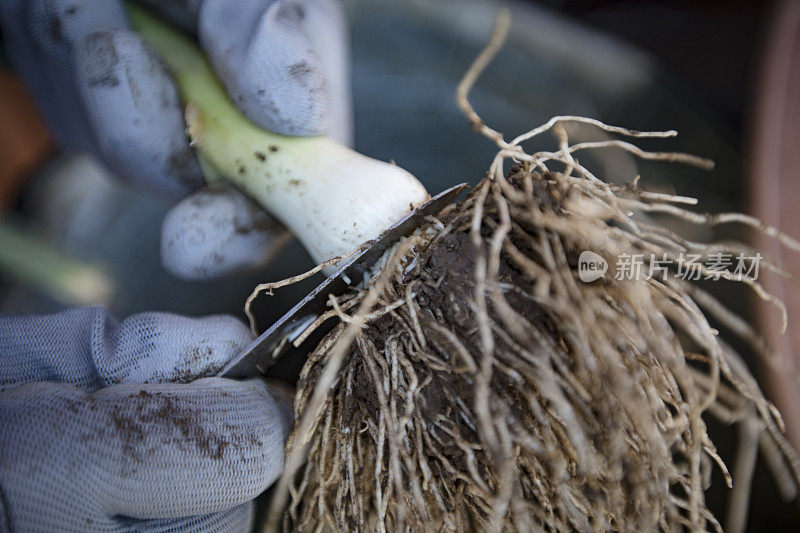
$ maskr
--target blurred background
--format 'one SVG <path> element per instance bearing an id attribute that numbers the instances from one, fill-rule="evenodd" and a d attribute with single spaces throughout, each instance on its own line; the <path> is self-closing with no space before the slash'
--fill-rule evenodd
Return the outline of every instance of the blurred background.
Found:
<path id="1" fill-rule="evenodd" d="M 744 211 L 761 217 L 800 238 L 800 162 L 793 146 L 800 132 L 800 2 L 672 0 L 646 2 L 622 1 L 543 0 L 536 2 L 506 2 L 514 14 L 510 40 L 473 89 L 471 103 L 490 126 L 511 138 L 557 115 L 576 114 L 639 130 L 678 130 L 678 138 L 643 143 L 643 148 L 688 152 L 713 159 L 718 166 L 711 172 L 664 164 L 644 163 L 609 149 L 585 161 L 612 181 L 630 181 L 638 174 L 646 187 L 700 198 L 699 211 Z M 167 275 L 159 263 L 159 226 L 168 206 L 122 183 L 85 155 L 59 152 L 0 48 L 0 247 L 21 246 L 43 266 L 62 262 L 88 274 L 86 285 L 70 292 L 32 281 L 31 269 L 0 253 L 0 313 L 35 313 L 56 311 L 70 304 L 101 301 L 119 318 L 139 311 L 158 310 L 194 315 L 229 313 L 243 318 L 242 303 L 257 282 L 280 280 L 314 266 L 295 241 L 265 270 L 211 282 L 184 282 Z M 455 105 L 454 92 L 459 79 L 488 38 L 498 4 L 487 0 L 345 0 L 351 27 L 356 149 L 375 158 L 393 160 L 419 177 L 432 193 L 464 180 L 474 184 L 484 175 L 495 152 L 490 143 L 473 132 Z M 797 354 L 800 308 L 796 283 L 767 280 L 768 287 L 786 301 L 790 312 L 790 335 L 778 336 L 777 313 L 758 304 L 748 292 L 722 281 L 706 287 L 750 321 L 757 322 L 790 363 Z M 749 530 L 795 530 L 800 523 L 797 501 L 784 502 L 761 462 L 753 490 Z M 795 445 L 800 444 L 800 386 L 785 372 L 776 372 L 750 357 L 748 362 L 785 413 Z M 709 229 L 688 226 L 675 227 L 694 240 L 741 238 L 759 243 L 796 275 L 800 272 L 800 259 L 734 225 Z M 264 327 L 284 313 L 317 282 L 319 277 L 257 301 Z M 727 490 L 717 472 L 710 500 L 716 515 L 724 518 Z M 712 426 L 723 457 L 732 458 L 736 434 L 727 428 Z M 289 380 L 302 362 L 287 361 L 273 372 Z M 595 130 L 570 130 L 573 141 L 602 139 Z M 541 147 L 554 147 L 552 139 L 542 139 Z"/>

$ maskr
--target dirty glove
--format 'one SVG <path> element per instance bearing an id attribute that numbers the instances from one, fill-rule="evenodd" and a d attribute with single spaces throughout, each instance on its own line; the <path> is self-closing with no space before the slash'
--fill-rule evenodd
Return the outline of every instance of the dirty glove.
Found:
<path id="1" fill-rule="evenodd" d="M 283 445 L 292 419 L 287 394 L 276 384 L 267 385 L 259 379 L 236 381 L 211 376 L 253 339 L 245 325 L 230 316 L 190 318 L 164 313 L 140 313 L 118 323 L 101 308 L 78 308 L 51 315 L 29 316 L 0 316 L 0 531 L 152 530 L 247 531 L 252 520 L 252 500 L 279 477 L 283 463 Z"/>
<path id="2" fill-rule="evenodd" d="M 154 53 L 129 27 L 121 0 L 0 0 L 0 19 L 8 53 L 31 90 L 62 146 L 93 152 L 115 172 L 135 184 L 171 201 L 179 200 L 204 184 L 198 164 L 187 143 L 181 102 L 173 82 Z M 351 114 L 346 27 L 338 0 L 153 0 L 148 2 L 197 35 L 211 63 L 235 103 L 255 123 L 274 132 L 291 135 L 326 134 L 348 145 L 351 139 Z M 233 214 L 230 210 L 250 201 L 231 188 L 223 194 L 206 195 L 201 200 L 208 223 L 185 215 L 168 217 L 165 222 L 179 226 L 168 231 L 196 244 L 187 254 L 184 250 L 164 258 L 166 268 L 182 278 L 197 279 L 214 277 L 265 262 L 274 232 L 254 205 Z"/>

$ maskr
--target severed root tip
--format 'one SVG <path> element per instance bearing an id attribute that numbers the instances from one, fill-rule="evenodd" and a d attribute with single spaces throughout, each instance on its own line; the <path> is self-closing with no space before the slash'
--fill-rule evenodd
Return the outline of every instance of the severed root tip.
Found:
<path id="1" fill-rule="evenodd" d="M 195 103 L 189 102 L 185 107 L 184 118 L 185 116 L 186 130 L 187 136 L 188 136 L 192 147 L 196 146 L 198 137 L 202 134 L 202 124 L 199 119 L 200 109 Z"/>

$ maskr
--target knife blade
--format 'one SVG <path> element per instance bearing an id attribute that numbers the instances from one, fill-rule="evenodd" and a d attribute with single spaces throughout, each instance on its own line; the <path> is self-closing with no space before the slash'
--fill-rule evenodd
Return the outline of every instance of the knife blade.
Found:
<path id="1" fill-rule="evenodd" d="M 450 188 L 433 197 L 413 210 L 383 232 L 369 244 L 345 260 L 335 273 L 325 280 L 264 332 L 240 354 L 227 363 L 217 375 L 224 377 L 241 378 L 263 374 L 279 358 L 297 350 L 306 355 L 328 331 L 334 327 L 336 321 L 333 317 L 319 325 L 313 336 L 307 339 L 299 346 L 294 346 L 292 342 L 312 323 L 328 309 L 327 304 L 330 295 L 340 296 L 352 285 L 358 284 L 384 252 L 400 239 L 412 233 L 426 218 L 437 214 L 468 187 L 464 183 Z"/>

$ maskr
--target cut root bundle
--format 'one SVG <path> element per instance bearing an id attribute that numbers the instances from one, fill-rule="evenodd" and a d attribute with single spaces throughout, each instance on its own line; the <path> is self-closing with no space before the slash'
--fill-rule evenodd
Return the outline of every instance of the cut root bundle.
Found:
<path id="1" fill-rule="evenodd" d="M 634 132 L 577 117 L 560 117 L 508 144 L 476 118 L 472 123 L 497 142 L 500 150 L 487 176 L 464 201 L 450 207 L 387 254 L 379 270 L 362 289 L 330 303 L 341 322 L 312 353 L 301 374 L 295 404 L 297 423 L 289 442 L 286 469 L 272 505 L 286 528 L 299 530 L 426 531 L 520 530 L 631 530 L 722 529 L 704 501 L 714 467 L 733 481 L 707 432 L 705 416 L 748 427 L 749 447 L 733 467 L 734 494 L 747 494 L 755 447 L 760 443 L 785 473 L 784 488 L 791 491 L 800 474 L 797 458 L 783 437 L 781 420 L 737 354 L 709 323 L 710 316 L 769 357 L 769 351 L 749 325 L 669 267 L 646 276 L 652 257 L 677 265 L 682 254 L 749 253 L 743 244 L 696 244 L 633 213 L 662 213 L 702 224 L 737 222 L 761 227 L 756 221 L 739 215 L 704 217 L 682 208 L 689 198 L 644 192 L 636 184 L 614 185 L 597 178 L 572 157 L 578 150 L 614 146 L 642 157 L 706 165 L 704 161 L 686 155 L 648 153 L 618 139 L 599 144 L 570 144 L 564 124 L 579 121 L 625 137 L 666 136 L 661 133 Z M 611 265 L 606 275 L 590 282 L 580 280 L 579 256 L 590 250 Z M 519 143 L 548 130 L 556 134 L 558 151 L 526 154 Z M 614 267 L 625 256 L 645 257 L 642 276 L 615 276 Z M 718 277 L 746 283 L 762 297 L 780 303 L 762 290 L 756 279 L 725 270 Z M 467 115 L 475 114 L 465 99 L 472 80 L 468 74 L 459 94 Z M 771 228 L 762 228 L 797 250 L 799 244 Z M 739 508 L 728 518 L 735 530 L 743 519 Z M 502 166 L 507 159 L 514 163 L 507 173 Z"/>

